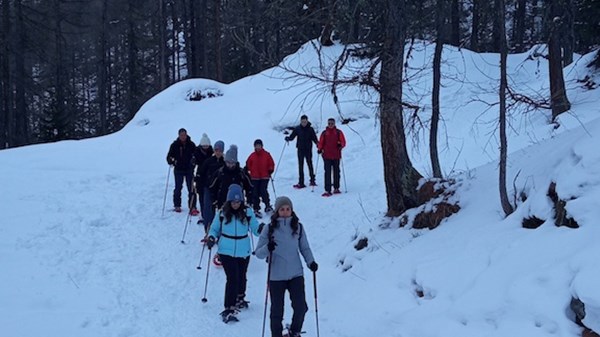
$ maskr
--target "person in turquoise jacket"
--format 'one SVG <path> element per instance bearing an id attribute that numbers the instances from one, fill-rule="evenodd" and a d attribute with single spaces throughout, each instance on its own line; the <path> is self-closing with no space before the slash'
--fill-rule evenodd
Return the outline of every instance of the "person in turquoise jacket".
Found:
<path id="1" fill-rule="evenodd" d="M 248 303 L 245 299 L 246 283 L 246 274 L 252 249 L 249 235 L 259 236 L 258 230 L 259 226 L 252 208 L 247 207 L 244 203 L 244 197 L 241 185 L 233 184 L 229 186 L 226 201 L 221 211 L 214 218 L 210 227 L 207 245 L 208 249 L 212 249 L 218 239 L 218 254 L 226 275 L 226 280 L 224 306 L 225 310 L 220 314 L 224 322 L 237 321 L 236 313 L 240 310 L 248 307 Z"/>

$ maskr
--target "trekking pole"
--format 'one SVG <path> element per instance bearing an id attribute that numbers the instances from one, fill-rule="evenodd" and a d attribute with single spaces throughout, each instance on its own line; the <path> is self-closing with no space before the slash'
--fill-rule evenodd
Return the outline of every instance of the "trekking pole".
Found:
<path id="1" fill-rule="evenodd" d="M 268 264 L 267 281 L 265 298 L 264 307 L 263 319 L 262 330 L 262 337 L 266 336 L 265 335 L 265 326 L 266 320 L 267 306 L 269 290 L 269 283 L 271 272 L 272 251 L 269 254 Z"/>
<path id="2" fill-rule="evenodd" d="M 320 155 L 318 153 L 317 158 L 316 165 L 314 169 L 315 180 L 316 180 L 319 164 Z M 315 185 L 313 184 L 311 187 L 311 192 L 314 192 Z"/>
<path id="3" fill-rule="evenodd" d="M 343 160 L 343 158 L 340 158 L 342 169 L 343 181 L 344 179 L 345 193 L 347 193 L 348 192 L 346 179 L 344 167 Z"/>
<path id="4" fill-rule="evenodd" d="M 250 226 L 248 226 L 248 230 L 250 238 L 251 238 L 251 242 L 252 252 L 256 251 L 255 250 L 253 235 L 252 231 L 251 230 Z"/>
<path id="5" fill-rule="evenodd" d="M 199 270 L 201 269 L 201 264 L 205 250 L 206 246 L 206 244 L 203 244 L 203 247 L 201 253 L 200 259 L 197 267 L 195 268 Z"/>
<path id="6" fill-rule="evenodd" d="M 192 180 L 192 186 L 193 186 L 192 190 L 193 196 L 191 199 L 188 204 L 188 216 L 187 214 L 184 230 L 181 241 L 182 244 L 185 244 L 185 238 L 188 226 L 191 221 L 191 215 L 192 201 L 195 205 L 195 202 L 196 188 L 194 183 Z"/>
<path id="7" fill-rule="evenodd" d="M 272 176 L 273 177 L 275 176 L 278 170 L 279 166 L 280 163 L 284 153 L 285 149 L 288 144 L 288 142 L 286 142 L 283 147 L 276 166 L 275 169 L 275 171 Z M 272 177 L 271 179 L 273 179 Z"/>
<path id="8" fill-rule="evenodd" d="M 207 271 L 205 280 L 204 295 L 201 301 L 204 303 L 208 302 L 207 301 L 206 295 L 207 291 L 207 287 L 209 275 L 210 266 L 211 262 L 211 249 L 209 249 L 209 253 L 207 263 Z"/>
<path id="9" fill-rule="evenodd" d="M 317 333 L 317 337 L 320 337 L 319 324 L 318 314 L 317 297 L 317 288 L 316 273 L 317 272 L 313 271 L 313 285 L 314 289 L 315 309 L 316 323 Z"/>
<path id="10" fill-rule="evenodd" d="M 166 199 L 168 191 L 169 177 L 170 177 L 171 165 L 169 165 L 168 170 L 168 172 L 166 182 L 165 192 L 164 196 L 162 212 L 162 216 L 160 217 L 164 217 L 165 208 L 166 204 Z"/>
<path id="11" fill-rule="evenodd" d="M 276 192 L 273 178 L 272 177 L 270 178 L 272 185 L 272 187 L 275 198 L 277 198 L 277 194 Z"/>

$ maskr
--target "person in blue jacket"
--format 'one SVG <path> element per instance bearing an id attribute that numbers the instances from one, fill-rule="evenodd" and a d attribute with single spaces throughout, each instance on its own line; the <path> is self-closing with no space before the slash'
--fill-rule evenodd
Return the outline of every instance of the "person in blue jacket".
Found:
<path id="1" fill-rule="evenodd" d="M 292 201 L 287 197 L 281 196 L 276 199 L 274 212 L 268 227 L 261 230 L 259 241 L 256 246 L 255 255 L 261 259 L 268 258 L 270 264 L 269 281 L 269 289 L 271 301 L 270 324 L 272 337 L 282 337 L 285 292 L 288 291 L 293 311 L 292 320 L 289 330 L 288 336 L 293 337 L 301 336 L 303 321 L 308 308 L 305 297 L 305 289 L 303 272 L 304 268 L 300 258 L 301 254 L 311 272 L 316 273 L 318 266 L 313 256 L 304 227 L 299 221 L 298 217 L 293 210 Z"/>
<path id="2" fill-rule="evenodd" d="M 241 185 L 233 184 L 229 186 L 226 201 L 222 209 L 214 218 L 210 227 L 207 248 L 212 249 L 218 239 L 218 254 L 226 275 L 226 280 L 224 306 L 225 310 L 221 313 L 221 317 L 225 323 L 238 320 L 236 314 L 239 309 L 247 308 L 249 303 L 245 300 L 246 282 L 246 275 L 252 248 L 249 234 L 258 236 L 258 224 L 253 210 L 244 204 L 244 197 Z"/>

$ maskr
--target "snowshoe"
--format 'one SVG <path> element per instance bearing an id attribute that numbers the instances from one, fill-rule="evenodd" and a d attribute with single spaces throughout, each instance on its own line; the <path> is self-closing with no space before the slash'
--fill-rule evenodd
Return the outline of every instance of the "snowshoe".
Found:
<path id="1" fill-rule="evenodd" d="M 193 209 L 190 211 L 190 215 L 195 216 L 196 216 L 200 213 L 197 209 Z"/>
<path id="2" fill-rule="evenodd" d="M 227 324 L 228 323 L 233 322 L 237 322 L 240 320 L 236 317 L 236 313 L 235 310 L 229 309 L 227 309 L 220 313 L 222 321 Z"/>
<path id="3" fill-rule="evenodd" d="M 218 254 L 215 254 L 214 258 L 213 256 L 213 264 L 218 267 L 222 267 L 222 262 L 221 262 Z"/>
<path id="4" fill-rule="evenodd" d="M 322 194 L 323 197 L 328 197 L 332 196 L 332 193 L 327 191 Z"/>
<path id="5" fill-rule="evenodd" d="M 202 223 L 204 222 L 202 218 L 200 218 L 197 222 L 198 225 L 204 224 Z"/>
<path id="6" fill-rule="evenodd" d="M 236 309 L 239 310 L 246 309 L 250 306 L 249 305 L 250 302 L 243 299 L 238 299 L 237 303 L 236 304 Z"/>
<path id="7" fill-rule="evenodd" d="M 342 192 L 338 189 L 334 189 L 333 194 L 341 194 Z"/>
<path id="8" fill-rule="evenodd" d="M 179 213 L 183 212 L 182 211 L 181 207 L 175 207 L 174 210 L 175 212 Z"/>
<path id="9" fill-rule="evenodd" d="M 302 184 L 296 184 L 292 186 L 296 189 L 301 189 L 306 187 L 306 185 Z"/>
<path id="10" fill-rule="evenodd" d="M 315 181 L 311 181 L 309 185 L 312 186 L 317 186 L 316 182 Z"/>

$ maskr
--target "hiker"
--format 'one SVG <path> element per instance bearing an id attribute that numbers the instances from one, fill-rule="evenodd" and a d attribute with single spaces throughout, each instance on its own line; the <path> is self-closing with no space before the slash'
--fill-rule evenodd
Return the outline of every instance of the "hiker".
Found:
<path id="1" fill-rule="evenodd" d="M 312 144 L 318 144 L 317 136 L 306 115 L 301 115 L 300 124 L 296 126 L 290 135 L 285 137 L 285 141 L 288 142 L 293 140 L 297 137 L 298 138 L 296 143 L 298 160 L 299 179 L 297 184 L 292 187 L 296 188 L 303 188 L 307 186 L 304 183 L 304 160 L 306 160 L 309 172 L 310 182 L 310 186 L 316 186 L 315 175 L 312 160 Z"/>
<path id="2" fill-rule="evenodd" d="M 250 176 L 253 187 L 252 196 L 252 204 L 256 215 L 261 217 L 260 208 L 260 200 L 265 204 L 264 212 L 270 212 L 273 210 L 270 202 L 270 197 L 268 191 L 268 185 L 274 170 L 275 163 L 270 153 L 263 149 L 263 143 L 261 139 L 255 139 L 254 146 L 255 151 L 248 156 L 246 163 L 246 168 Z"/>
<path id="3" fill-rule="evenodd" d="M 225 204 L 229 186 L 232 184 L 237 184 L 243 187 L 244 191 L 247 197 L 252 191 L 252 184 L 249 178 L 241 168 L 238 161 L 237 156 L 238 149 L 236 145 L 231 145 L 224 157 L 225 165 L 216 172 L 210 185 L 209 186 L 214 207 L 218 210 Z"/>
<path id="4" fill-rule="evenodd" d="M 198 146 L 196 147 L 194 155 L 194 162 L 196 167 L 195 186 L 199 207 L 202 212 L 202 217 L 199 221 L 201 222 L 205 216 L 204 211 L 205 206 L 204 203 L 204 185 L 206 180 L 201 175 L 201 168 L 205 161 L 213 156 L 214 151 L 209 138 L 204 132 Z M 199 212 L 196 209 L 191 215 L 198 215 Z"/>
<path id="5" fill-rule="evenodd" d="M 340 189 L 340 161 L 342 157 L 342 150 L 346 145 L 346 141 L 343 132 L 336 128 L 335 121 L 333 118 L 329 118 L 326 129 L 321 133 L 318 145 L 318 154 L 322 154 L 324 165 L 324 177 L 325 191 L 322 196 L 327 197 L 331 196 L 332 178 L 333 173 L 333 193 L 337 194 L 341 193 Z"/>
<path id="6" fill-rule="evenodd" d="M 183 185 L 183 180 L 185 179 L 187 191 L 188 191 L 188 203 L 189 211 L 192 212 L 196 207 L 193 188 L 193 171 L 194 165 L 193 160 L 194 152 L 196 147 L 194 143 L 188 135 L 186 129 L 182 128 L 178 132 L 178 137 L 170 146 L 167 156 L 167 163 L 174 166 L 175 186 L 173 193 L 173 198 L 174 210 L 177 212 L 181 212 L 181 193 Z"/>
<path id="7" fill-rule="evenodd" d="M 209 187 L 220 168 L 221 168 L 225 165 L 224 156 L 224 142 L 220 140 L 213 145 L 213 155 L 204 162 L 200 168 L 199 174 L 197 171 L 197 175 L 200 179 L 200 183 L 203 188 L 203 201 L 202 210 L 203 222 L 206 234 L 208 233 L 208 229 L 213 220 L 215 210 L 213 205 L 214 201 Z"/>
<path id="8" fill-rule="evenodd" d="M 238 320 L 236 315 L 237 311 L 247 308 L 249 302 L 245 300 L 246 285 L 247 281 L 246 276 L 251 253 L 251 242 L 249 235 L 258 236 L 258 223 L 252 209 L 247 207 L 244 202 L 244 197 L 241 185 L 231 184 L 228 189 L 226 200 L 222 209 L 214 219 L 210 227 L 209 236 L 206 244 L 208 249 L 212 248 L 218 240 L 218 255 L 226 275 L 226 280 L 224 306 L 225 310 L 220 314 L 222 319 L 225 323 Z"/>
<path id="9" fill-rule="evenodd" d="M 306 301 L 303 267 L 300 257 L 301 253 L 308 267 L 315 274 L 318 267 L 311 251 L 304 226 L 299 222 L 299 218 L 293 210 L 292 202 L 288 197 L 280 196 L 275 200 L 275 207 L 269 225 L 262 228 L 255 252 L 256 257 L 263 259 L 267 258 L 270 265 L 268 278 L 271 302 L 270 323 L 272 337 L 281 337 L 283 328 L 282 322 L 284 317 L 284 300 L 285 290 L 289 292 L 293 314 L 289 332 L 289 337 L 299 337 L 301 332 L 305 315 L 308 310 Z"/>

